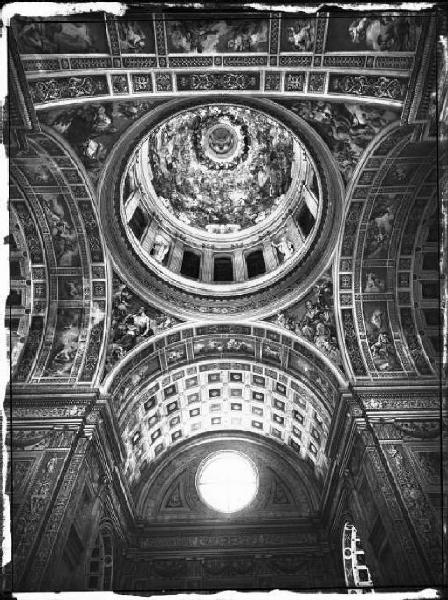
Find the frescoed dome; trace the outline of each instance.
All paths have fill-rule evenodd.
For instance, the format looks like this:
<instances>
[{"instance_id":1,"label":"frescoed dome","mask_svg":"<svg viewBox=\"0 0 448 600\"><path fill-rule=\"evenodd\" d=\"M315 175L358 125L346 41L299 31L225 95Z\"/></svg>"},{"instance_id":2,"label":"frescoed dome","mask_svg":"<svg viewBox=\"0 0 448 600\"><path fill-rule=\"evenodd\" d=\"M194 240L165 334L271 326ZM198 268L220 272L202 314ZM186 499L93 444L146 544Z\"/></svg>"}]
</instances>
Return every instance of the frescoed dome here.
<instances>
[{"instance_id":1,"label":"frescoed dome","mask_svg":"<svg viewBox=\"0 0 448 600\"><path fill-rule=\"evenodd\" d=\"M209 105L179 113L164 122L151 132L149 142L148 168L155 193L176 218L192 227L215 233L232 233L255 225L263 221L281 204L291 186L295 171L294 164L301 160L301 150L298 142L290 131L269 116L247 107L227 105Z\"/></svg>"}]
</instances>

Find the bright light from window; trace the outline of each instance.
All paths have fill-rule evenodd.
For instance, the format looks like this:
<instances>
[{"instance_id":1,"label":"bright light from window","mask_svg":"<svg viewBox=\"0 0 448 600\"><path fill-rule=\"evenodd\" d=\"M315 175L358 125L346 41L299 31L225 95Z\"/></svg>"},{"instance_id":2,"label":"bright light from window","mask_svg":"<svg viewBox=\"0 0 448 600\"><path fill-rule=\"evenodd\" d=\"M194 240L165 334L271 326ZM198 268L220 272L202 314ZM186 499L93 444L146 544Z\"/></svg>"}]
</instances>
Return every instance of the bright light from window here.
<instances>
[{"instance_id":1,"label":"bright light from window","mask_svg":"<svg viewBox=\"0 0 448 600\"><path fill-rule=\"evenodd\" d=\"M215 510L226 513L236 512L249 505L256 495L258 488L258 477L256 467L249 458L235 451L219 451L209 456L199 469L197 477L197 487L200 495L205 503Z\"/></svg>"}]
</instances>

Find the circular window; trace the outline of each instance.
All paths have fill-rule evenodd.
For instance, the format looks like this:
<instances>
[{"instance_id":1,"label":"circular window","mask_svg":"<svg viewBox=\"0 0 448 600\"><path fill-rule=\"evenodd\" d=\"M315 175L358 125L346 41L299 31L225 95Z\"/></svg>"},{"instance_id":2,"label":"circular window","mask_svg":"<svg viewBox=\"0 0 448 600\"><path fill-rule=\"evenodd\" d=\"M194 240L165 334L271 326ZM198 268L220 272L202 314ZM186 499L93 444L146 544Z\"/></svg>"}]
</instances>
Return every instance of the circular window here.
<instances>
[{"instance_id":1,"label":"circular window","mask_svg":"<svg viewBox=\"0 0 448 600\"><path fill-rule=\"evenodd\" d=\"M250 504L255 497L258 490L258 476L256 467L248 457L236 451L220 451L212 454L203 462L198 471L196 483L199 495L206 504L215 510L225 513L233 513L241 510Z\"/></svg>"}]
</instances>

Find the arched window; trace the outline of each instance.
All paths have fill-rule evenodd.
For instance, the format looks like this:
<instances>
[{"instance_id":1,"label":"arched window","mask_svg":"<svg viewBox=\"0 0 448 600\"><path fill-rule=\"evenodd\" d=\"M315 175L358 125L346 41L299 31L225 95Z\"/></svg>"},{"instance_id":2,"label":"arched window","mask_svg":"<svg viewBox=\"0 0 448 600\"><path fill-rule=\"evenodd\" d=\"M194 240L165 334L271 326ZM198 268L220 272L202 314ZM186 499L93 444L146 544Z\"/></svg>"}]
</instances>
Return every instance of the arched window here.
<instances>
[{"instance_id":1,"label":"arched window","mask_svg":"<svg viewBox=\"0 0 448 600\"><path fill-rule=\"evenodd\" d=\"M92 591L109 590L112 588L113 571L113 546L112 533L108 530L104 530L99 533L97 537L90 557L88 577L88 589Z\"/></svg>"},{"instance_id":2,"label":"arched window","mask_svg":"<svg viewBox=\"0 0 448 600\"><path fill-rule=\"evenodd\" d=\"M199 279L200 273L200 267L201 257L197 254L188 250L184 250L181 268L181 275L195 279Z\"/></svg>"},{"instance_id":3,"label":"arched window","mask_svg":"<svg viewBox=\"0 0 448 600\"><path fill-rule=\"evenodd\" d=\"M344 527L342 544L344 571L346 585L348 589L348 593L364 593L373 591L373 584L369 569L366 564L365 555L360 542L355 526L347 522Z\"/></svg>"},{"instance_id":4,"label":"arched window","mask_svg":"<svg viewBox=\"0 0 448 600\"><path fill-rule=\"evenodd\" d=\"M266 268L265 264L264 257L262 250L255 250L246 256L246 260L248 275L249 278L255 277L266 273Z\"/></svg>"},{"instance_id":5,"label":"arched window","mask_svg":"<svg viewBox=\"0 0 448 600\"><path fill-rule=\"evenodd\" d=\"M148 224L148 217L142 210L139 206L137 206L131 218L128 223L132 231L137 239L140 241L144 233Z\"/></svg>"},{"instance_id":6,"label":"arched window","mask_svg":"<svg viewBox=\"0 0 448 600\"><path fill-rule=\"evenodd\" d=\"M232 258L227 256L217 256L214 260L214 281L218 281L227 282L233 281L233 269Z\"/></svg>"},{"instance_id":7,"label":"arched window","mask_svg":"<svg viewBox=\"0 0 448 600\"><path fill-rule=\"evenodd\" d=\"M309 235L313 228L316 220L311 212L308 207L304 202L297 216L297 222L305 236Z\"/></svg>"}]
</instances>

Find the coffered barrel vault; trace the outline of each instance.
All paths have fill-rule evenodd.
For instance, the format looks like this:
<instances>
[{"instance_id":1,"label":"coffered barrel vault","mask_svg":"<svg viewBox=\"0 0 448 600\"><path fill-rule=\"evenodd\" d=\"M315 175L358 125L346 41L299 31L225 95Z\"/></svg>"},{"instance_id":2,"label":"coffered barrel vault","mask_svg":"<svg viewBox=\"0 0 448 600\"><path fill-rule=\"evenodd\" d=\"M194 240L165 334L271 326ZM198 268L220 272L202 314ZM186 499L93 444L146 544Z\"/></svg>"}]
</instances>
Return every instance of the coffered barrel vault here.
<instances>
[{"instance_id":1,"label":"coffered barrel vault","mask_svg":"<svg viewBox=\"0 0 448 600\"><path fill-rule=\"evenodd\" d=\"M10 163L10 292L7 302L11 372L7 398L9 470L13 563L5 568L6 591L115 591L148 594L157 592L282 589L327 591L416 590L443 585L442 505L446 505L440 478L444 456L441 410L440 262L446 261L439 223L446 180L446 17L436 8L414 12L295 11L181 7L131 5L120 18L102 12L40 19L15 17L8 28L9 67L8 140Z\"/></svg>"}]
</instances>

